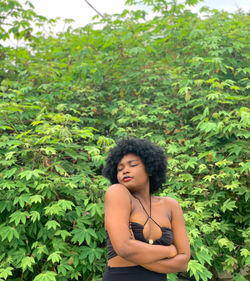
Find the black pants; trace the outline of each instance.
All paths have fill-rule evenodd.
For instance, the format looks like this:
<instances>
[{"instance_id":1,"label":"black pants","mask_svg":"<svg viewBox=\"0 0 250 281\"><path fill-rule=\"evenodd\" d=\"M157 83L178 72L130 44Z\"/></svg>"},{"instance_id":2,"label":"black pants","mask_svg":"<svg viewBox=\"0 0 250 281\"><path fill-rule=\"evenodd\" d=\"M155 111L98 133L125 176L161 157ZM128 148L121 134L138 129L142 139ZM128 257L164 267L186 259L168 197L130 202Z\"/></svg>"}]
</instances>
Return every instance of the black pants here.
<instances>
[{"instance_id":1,"label":"black pants","mask_svg":"<svg viewBox=\"0 0 250 281\"><path fill-rule=\"evenodd\" d=\"M140 266L122 267L111 267L107 266L105 271L103 277L102 281L166 281L167 279L166 274L157 273L152 271L150 271Z\"/></svg>"}]
</instances>

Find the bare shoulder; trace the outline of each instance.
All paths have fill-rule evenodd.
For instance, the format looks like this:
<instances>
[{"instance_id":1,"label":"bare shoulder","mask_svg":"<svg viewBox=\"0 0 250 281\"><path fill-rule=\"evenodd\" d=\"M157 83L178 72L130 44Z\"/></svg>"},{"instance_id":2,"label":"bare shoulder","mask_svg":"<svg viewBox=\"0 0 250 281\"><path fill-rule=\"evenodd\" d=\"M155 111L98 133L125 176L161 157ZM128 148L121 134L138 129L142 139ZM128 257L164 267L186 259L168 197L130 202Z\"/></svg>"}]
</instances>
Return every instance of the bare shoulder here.
<instances>
[{"instance_id":1,"label":"bare shoulder","mask_svg":"<svg viewBox=\"0 0 250 281\"><path fill-rule=\"evenodd\" d=\"M110 186L109 186L106 192L105 197L105 198L121 196L125 196L129 197L131 196L127 188L121 184L114 184Z\"/></svg>"},{"instance_id":2,"label":"bare shoulder","mask_svg":"<svg viewBox=\"0 0 250 281\"><path fill-rule=\"evenodd\" d=\"M173 210L179 210L181 211L182 209L178 201L175 199L171 197L163 197L164 203L165 204Z\"/></svg>"},{"instance_id":3,"label":"bare shoulder","mask_svg":"<svg viewBox=\"0 0 250 281\"><path fill-rule=\"evenodd\" d=\"M177 200L171 197L166 197L154 196L152 197L154 201L155 202L160 203L160 204L165 206L165 207L169 209L173 209L180 208L181 210L181 207Z\"/></svg>"}]
</instances>

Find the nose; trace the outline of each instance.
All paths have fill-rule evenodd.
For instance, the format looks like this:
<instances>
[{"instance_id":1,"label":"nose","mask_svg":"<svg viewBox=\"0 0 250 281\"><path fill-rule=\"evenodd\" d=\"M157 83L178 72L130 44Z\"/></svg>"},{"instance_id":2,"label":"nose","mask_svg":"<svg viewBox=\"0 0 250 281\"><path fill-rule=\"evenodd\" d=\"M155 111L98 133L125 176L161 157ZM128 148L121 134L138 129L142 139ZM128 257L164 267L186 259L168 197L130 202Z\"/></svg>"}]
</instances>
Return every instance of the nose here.
<instances>
[{"instance_id":1,"label":"nose","mask_svg":"<svg viewBox=\"0 0 250 281\"><path fill-rule=\"evenodd\" d=\"M126 174L130 172L129 166L127 165L125 165L123 170L123 174Z\"/></svg>"}]
</instances>

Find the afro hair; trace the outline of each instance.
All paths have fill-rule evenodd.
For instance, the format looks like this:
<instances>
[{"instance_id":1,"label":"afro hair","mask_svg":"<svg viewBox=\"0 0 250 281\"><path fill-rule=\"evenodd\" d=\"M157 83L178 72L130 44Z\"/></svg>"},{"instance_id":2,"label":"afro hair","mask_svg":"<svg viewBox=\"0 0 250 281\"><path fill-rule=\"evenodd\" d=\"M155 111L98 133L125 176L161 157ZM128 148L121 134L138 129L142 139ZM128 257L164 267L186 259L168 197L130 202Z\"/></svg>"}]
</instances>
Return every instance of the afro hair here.
<instances>
[{"instance_id":1,"label":"afro hair","mask_svg":"<svg viewBox=\"0 0 250 281\"><path fill-rule=\"evenodd\" d=\"M117 166L119 162L126 154L131 153L135 154L140 157L144 164L147 172L150 174L150 193L154 192L161 188L166 181L166 177L167 163L165 152L161 147L147 140L143 139L128 138L120 141L114 148L110 149L109 154L106 160L106 166L102 169L103 176L110 180L111 184L115 184L118 183L117 176Z\"/></svg>"}]
</instances>

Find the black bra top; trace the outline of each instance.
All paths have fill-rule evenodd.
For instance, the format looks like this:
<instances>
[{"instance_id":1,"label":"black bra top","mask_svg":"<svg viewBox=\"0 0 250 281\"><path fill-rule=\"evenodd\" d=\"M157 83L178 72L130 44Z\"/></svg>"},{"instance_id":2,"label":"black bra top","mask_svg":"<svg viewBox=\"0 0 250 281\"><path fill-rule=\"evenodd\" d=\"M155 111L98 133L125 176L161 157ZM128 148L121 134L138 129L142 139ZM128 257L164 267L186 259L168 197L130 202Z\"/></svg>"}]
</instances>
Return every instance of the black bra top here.
<instances>
[{"instance_id":1,"label":"black bra top","mask_svg":"<svg viewBox=\"0 0 250 281\"><path fill-rule=\"evenodd\" d=\"M161 227L151 216L151 199L150 202L150 213L149 215L140 200L138 198L138 200L143 208L148 217L143 226L142 224L135 222L129 222L129 226L133 233L135 240L138 240L147 243L155 245L163 245L168 246L172 244L173 240L172 230L170 228L166 227ZM161 230L162 234L160 238L155 240L146 240L143 234L144 227L148 221L150 219L157 225L158 225ZM109 237L108 233L106 230L107 240L107 248L108 260L116 256L117 256L117 254L113 248L112 244Z\"/></svg>"}]
</instances>

